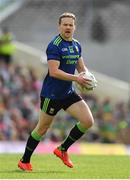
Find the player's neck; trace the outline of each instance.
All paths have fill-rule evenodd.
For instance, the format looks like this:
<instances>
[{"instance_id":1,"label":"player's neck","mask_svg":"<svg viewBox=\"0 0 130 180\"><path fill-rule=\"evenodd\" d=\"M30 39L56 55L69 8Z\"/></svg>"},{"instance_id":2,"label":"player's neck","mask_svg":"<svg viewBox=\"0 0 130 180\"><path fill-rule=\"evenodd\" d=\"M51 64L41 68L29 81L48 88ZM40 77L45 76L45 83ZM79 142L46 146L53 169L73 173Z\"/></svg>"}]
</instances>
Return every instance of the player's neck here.
<instances>
[{"instance_id":1,"label":"player's neck","mask_svg":"<svg viewBox=\"0 0 130 180\"><path fill-rule=\"evenodd\" d=\"M71 37L68 38L61 34L59 35L66 41L72 41L74 39Z\"/></svg>"}]
</instances>

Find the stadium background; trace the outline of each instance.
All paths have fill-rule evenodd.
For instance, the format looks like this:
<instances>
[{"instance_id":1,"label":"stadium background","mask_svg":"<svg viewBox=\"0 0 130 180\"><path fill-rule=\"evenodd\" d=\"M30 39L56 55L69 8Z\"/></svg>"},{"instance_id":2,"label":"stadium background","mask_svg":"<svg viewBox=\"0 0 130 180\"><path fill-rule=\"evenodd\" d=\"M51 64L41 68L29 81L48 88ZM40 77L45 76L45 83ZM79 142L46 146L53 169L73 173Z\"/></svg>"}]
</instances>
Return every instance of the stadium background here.
<instances>
[{"instance_id":1,"label":"stadium background","mask_svg":"<svg viewBox=\"0 0 130 180\"><path fill-rule=\"evenodd\" d=\"M4 64L0 65L0 152L23 152L24 146L29 133L34 127L38 119L39 101L39 93L41 85L41 81L46 71L46 61L44 52L47 44L52 37L57 33L57 19L59 15L65 11L70 11L76 14L78 19L77 30L75 37L78 38L83 46L83 56L88 66L95 74L99 82L98 88L93 92L83 96L91 107L95 120L95 125L81 140L70 149L72 153L95 154L130 154L130 84L129 71L130 63L129 42L130 38L129 34L130 26L129 22L130 14L129 15L130 4L128 0L83 0L80 1L76 0L61 1L55 0L30 0L26 1L22 0L17 1L13 0L0 0L0 28L7 26L14 35L15 39L16 51L14 55L14 62L7 68ZM41 153L51 153L55 143L62 141L76 120L69 116L62 111L58 115L48 133L44 138L44 142L37 148L36 152Z\"/></svg>"}]
</instances>

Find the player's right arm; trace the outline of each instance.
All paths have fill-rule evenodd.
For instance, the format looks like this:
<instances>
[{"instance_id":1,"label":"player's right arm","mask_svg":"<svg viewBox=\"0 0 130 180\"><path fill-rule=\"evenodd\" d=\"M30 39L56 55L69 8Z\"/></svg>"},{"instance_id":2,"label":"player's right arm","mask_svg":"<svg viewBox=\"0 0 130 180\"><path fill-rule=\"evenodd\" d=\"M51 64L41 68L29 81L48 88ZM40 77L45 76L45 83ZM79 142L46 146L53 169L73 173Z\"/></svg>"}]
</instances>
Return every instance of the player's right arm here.
<instances>
[{"instance_id":1,"label":"player's right arm","mask_svg":"<svg viewBox=\"0 0 130 180\"><path fill-rule=\"evenodd\" d=\"M62 70L59 69L60 63L60 61L56 60L52 60L54 59L48 61L49 75L52 77L62 80L71 81L75 81L82 85L86 83L86 79L85 79L79 75L75 75L67 73Z\"/></svg>"},{"instance_id":2,"label":"player's right arm","mask_svg":"<svg viewBox=\"0 0 130 180\"><path fill-rule=\"evenodd\" d=\"M61 55L59 51L59 48L55 45L54 44L52 41L48 46L46 51L48 64L49 71L49 75L52 77L62 80L69 81L75 81L82 85L84 85L86 83L86 79L85 79L79 75L70 74L63 71L64 70L59 69L60 65L60 61L61 57L60 57Z\"/></svg>"}]
</instances>

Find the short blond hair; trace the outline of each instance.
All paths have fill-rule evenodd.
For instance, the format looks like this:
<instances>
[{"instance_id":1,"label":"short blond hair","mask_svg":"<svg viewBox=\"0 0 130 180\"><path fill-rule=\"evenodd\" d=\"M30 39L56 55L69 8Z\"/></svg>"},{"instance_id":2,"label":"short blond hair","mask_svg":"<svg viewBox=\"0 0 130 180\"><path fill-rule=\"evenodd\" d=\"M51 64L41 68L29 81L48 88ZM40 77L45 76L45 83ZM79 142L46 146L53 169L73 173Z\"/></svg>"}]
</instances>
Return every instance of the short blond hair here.
<instances>
[{"instance_id":1,"label":"short blond hair","mask_svg":"<svg viewBox=\"0 0 130 180\"><path fill-rule=\"evenodd\" d=\"M59 18L59 24L61 24L61 20L64 18L69 17L67 18L72 18L75 22L76 20L76 16L72 13L68 12L64 12L66 13L61 14Z\"/></svg>"}]
</instances>

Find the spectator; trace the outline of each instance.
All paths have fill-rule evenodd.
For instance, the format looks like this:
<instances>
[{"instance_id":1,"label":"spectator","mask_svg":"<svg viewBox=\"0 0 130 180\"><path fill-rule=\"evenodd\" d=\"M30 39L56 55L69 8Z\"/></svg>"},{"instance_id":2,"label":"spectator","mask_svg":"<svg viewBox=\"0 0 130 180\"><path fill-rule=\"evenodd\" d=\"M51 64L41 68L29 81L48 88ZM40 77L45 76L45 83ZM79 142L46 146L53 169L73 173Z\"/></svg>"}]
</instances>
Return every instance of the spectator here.
<instances>
[{"instance_id":1,"label":"spectator","mask_svg":"<svg viewBox=\"0 0 130 180\"><path fill-rule=\"evenodd\" d=\"M96 41L100 43L102 43L106 42L106 41L108 38L108 33L104 22L101 16L99 15L95 16L95 17L92 24L91 29L91 35L90 33L92 40Z\"/></svg>"},{"instance_id":2,"label":"spectator","mask_svg":"<svg viewBox=\"0 0 130 180\"><path fill-rule=\"evenodd\" d=\"M13 36L12 34L7 27L3 27L5 28L2 28L2 34L0 36L0 61L4 61L6 64L10 64L12 61L12 57L14 53L15 49L15 47L13 43Z\"/></svg>"}]
</instances>

